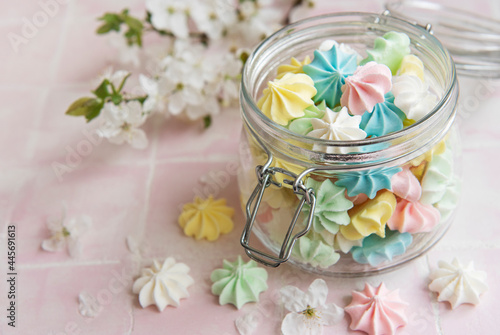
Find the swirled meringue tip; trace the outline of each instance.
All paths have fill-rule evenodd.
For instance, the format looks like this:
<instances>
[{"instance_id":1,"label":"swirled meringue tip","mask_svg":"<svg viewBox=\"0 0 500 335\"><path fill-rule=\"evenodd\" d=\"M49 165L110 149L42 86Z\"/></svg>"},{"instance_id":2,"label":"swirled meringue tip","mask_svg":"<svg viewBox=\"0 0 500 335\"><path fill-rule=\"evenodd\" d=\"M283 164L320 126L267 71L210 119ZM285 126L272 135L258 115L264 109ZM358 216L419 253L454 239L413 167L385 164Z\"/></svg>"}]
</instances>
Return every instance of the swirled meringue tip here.
<instances>
[{"instance_id":1,"label":"swirled meringue tip","mask_svg":"<svg viewBox=\"0 0 500 335\"><path fill-rule=\"evenodd\" d=\"M399 290L390 291L385 286L383 282L376 288L367 283L363 291L352 291L352 302L345 308L345 312L350 315L351 319L350 329L355 330L359 330L372 335L390 335L394 334L398 328L407 325L407 318L405 314L405 310L409 305L400 298L399 294Z\"/></svg>"},{"instance_id":2,"label":"swirled meringue tip","mask_svg":"<svg viewBox=\"0 0 500 335\"><path fill-rule=\"evenodd\" d=\"M257 105L266 116L278 124L285 126L293 119L301 117L306 113L303 110L314 104L312 98L316 95L317 91L314 85L313 79L304 73L287 73L281 78L268 82L268 87L263 91L263 95L259 100Z\"/></svg>"},{"instance_id":3,"label":"swirled meringue tip","mask_svg":"<svg viewBox=\"0 0 500 335\"><path fill-rule=\"evenodd\" d=\"M283 64L279 66L278 66L276 79L280 79L286 75L288 73L298 74L299 73L303 73L302 69L303 65L311 64L311 60L309 56L307 56L302 60L304 61L300 61L294 57L291 58L290 63L291 64Z\"/></svg>"},{"instance_id":4,"label":"swirled meringue tip","mask_svg":"<svg viewBox=\"0 0 500 335\"><path fill-rule=\"evenodd\" d=\"M268 289L267 282L268 275L266 270L258 266L256 262L252 260L245 263L239 255L235 262L223 261L223 268L214 270L211 275L211 279L213 283L212 288L212 294L219 296L219 305L232 304L238 309L248 302L257 302L259 299L259 294Z\"/></svg>"},{"instance_id":5,"label":"swirled meringue tip","mask_svg":"<svg viewBox=\"0 0 500 335\"><path fill-rule=\"evenodd\" d=\"M233 208L226 206L226 200L222 198L215 200L212 195L207 199L203 199L196 197L193 203L185 204L182 212L178 219L179 224L187 236L191 236L198 240L204 238L210 241L214 241L222 234L226 234L232 231L234 225L232 219L234 212Z\"/></svg>"},{"instance_id":6,"label":"swirled meringue tip","mask_svg":"<svg viewBox=\"0 0 500 335\"><path fill-rule=\"evenodd\" d=\"M438 261L438 268L432 271L429 277L431 281L429 288L432 291L438 293L438 301L441 302L445 301L450 303L452 309L466 303L476 305L480 302L480 295L489 289L486 282L487 276L486 272L475 270L472 260L466 266L456 258L450 263L442 260Z\"/></svg>"},{"instance_id":7,"label":"swirled meringue tip","mask_svg":"<svg viewBox=\"0 0 500 335\"><path fill-rule=\"evenodd\" d=\"M347 107L352 114L357 115L361 115L367 111L371 112L376 104L381 103L385 101L385 94L391 90L392 84L391 80L392 76L391 71L386 65L373 62L370 62L357 68L353 75L345 78L345 84L341 87L342 93L340 101L341 105Z\"/></svg>"},{"instance_id":8,"label":"swirled meringue tip","mask_svg":"<svg viewBox=\"0 0 500 335\"><path fill-rule=\"evenodd\" d=\"M188 275L190 268L183 263L177 263L174 258L169 257L162 263L156 260L153 261L153 265L148 268L143 268L141 277L136 280L133 285L133 292L139 295L139 299L140 305L144 308L150 305L156 305L159 311L163 311L169 305L176 307L180 306L180 300L189 297L187 288L195 282L192 277Z\"/></svg>"}]
</instances>

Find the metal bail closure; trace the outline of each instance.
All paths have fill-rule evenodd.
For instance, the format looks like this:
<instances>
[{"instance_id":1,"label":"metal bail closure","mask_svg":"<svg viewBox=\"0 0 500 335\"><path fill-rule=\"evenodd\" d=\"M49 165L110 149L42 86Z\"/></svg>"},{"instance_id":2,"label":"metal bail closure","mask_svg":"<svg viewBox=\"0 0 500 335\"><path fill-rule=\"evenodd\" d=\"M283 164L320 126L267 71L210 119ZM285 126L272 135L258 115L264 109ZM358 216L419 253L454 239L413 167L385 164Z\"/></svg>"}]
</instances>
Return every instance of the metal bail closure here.
<instances>
[{"instance_id":1,"label":"metal bail closure","mask_svg":"<svg viewBox=\"0 0 500 335\"><path fill-rule=\"evenodd\" d=\"M271 267L277 267L282 263L286 262L290 257L296 240L307 233L311 227L316 203L316 199L312 188L307 189L301 181L302 177L298 179L296 175L286 170L275 167L269 167L263 166L257 166L256 170L258 178L258 182L246 205L246 224L242 234L240 242L245 249L246 254L254 260ZM275 181L271 177L277 173L280 173L293 178L293 181L285 179L283 182L287 184L293 185L294 194L295 193L303 196L300 201L282 244L278 255L273 255L256 249L249 245L249 241L251 233L265 190L272 184L278 187L282 187L282 184ZM310 207L310 211L305 228L299 232L292 236L293 231L296 225L301 212L306 202Z\"/></svg>"}]
</instances>

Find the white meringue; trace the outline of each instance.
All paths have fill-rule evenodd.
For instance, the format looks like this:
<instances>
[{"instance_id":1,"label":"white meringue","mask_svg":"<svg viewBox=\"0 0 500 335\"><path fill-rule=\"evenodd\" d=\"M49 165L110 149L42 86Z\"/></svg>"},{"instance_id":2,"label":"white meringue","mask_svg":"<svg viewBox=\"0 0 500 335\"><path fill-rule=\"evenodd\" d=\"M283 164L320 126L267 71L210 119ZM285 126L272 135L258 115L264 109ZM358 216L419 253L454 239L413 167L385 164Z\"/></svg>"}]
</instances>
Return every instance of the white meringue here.
<instances>
[{"instance_id":1,"label":"white meringue","mask_svg":"<svg viewBox=\"0 0 500 335\"><path fill-rule=\"evenodd\" d=\"M153 263L152 267L143 269L141 277L136 280L133 285L133 292L139 295L139 299L140 305L144 308L150 305L156 305L159 310L163 311L167 305L171 305L175 307L179 307L180 300L189 296L187 288L195 282L192 277L188 275L189 267L182 263L177 263L174 258L169 257L162 264L156 260Z\"/></svg>"},{"instance_id":2,"label":"white meringue","mask_svg":"<svg viewBox=\"0 0 500 335\"><path fill-rule=\"evenodd\" d=\"M414 75L402 75L398 76L394 76L393 81L392 92L395 98L394 104L404 112L408 118L417 121L426 116L435 106L438 100L436 96L429 92L429 84L420 80L421 79Z\"/></svg>"},{"instance_id":3,"label":"white meringue","mask_svg":"<svg viewBox=\"0 0 500 335\"><path fill-rule=\"evenodd\" d=\"M444 261L438 261L438 269L434 270L430 275L431 283L429 287L430 290L438 293L438 302L448 301L453 309L464 303L469 303L475 305L479 303L479 296L489 288L486 282L487 272L475 270L472 260L465 267L456 257L451 264Z\"/></svg>"},{"instance_id":4,"label":"white meringue","mask_svg":"<svg viewBox=\"0 0 500 335\"><path fill-rule=\"evenodd\" d=\"M364 139L367 133L358 127L361 121L361 115L350 116L346 107L343 107L339 112L335 112L326 107L325 116L321 119L311 119L313 130L307 134L308 136L333 141L343 141ZM351 150L347 147L334 147L315 144L312 149L322 151L329 153L349 153Z\"/></svg>"}]
</instances>

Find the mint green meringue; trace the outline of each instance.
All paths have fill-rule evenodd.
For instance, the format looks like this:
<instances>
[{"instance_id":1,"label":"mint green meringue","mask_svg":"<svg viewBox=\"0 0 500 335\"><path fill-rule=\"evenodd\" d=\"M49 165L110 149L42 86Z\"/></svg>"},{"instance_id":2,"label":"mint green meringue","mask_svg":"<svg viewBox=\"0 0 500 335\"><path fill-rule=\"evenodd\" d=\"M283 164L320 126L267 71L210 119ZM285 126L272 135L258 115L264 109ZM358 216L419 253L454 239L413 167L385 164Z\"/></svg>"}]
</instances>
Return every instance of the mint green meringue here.
<instances>
[{"instance_id":1,"label":"mint green meringue","mask_svg":"<svg viewBox=\"0 0 500 335\"><path fill-rule=\"evenodd\" d=\"M367 50L368 57L361 62L361 65L365 64L371 61L375 61L380 64L384 64L390 68L393 75L395 75L401 64L403 57L410 53L410 41L407 34L391 31L383 35L383 37L377 37L374 42L374 48L371 50Z\"/></svg>"},{"instance_id":2,"label":"mint green meringue","mask_svg":"<svg viewBox=\"0 0 500 335\"><path fill-rule=\"evenodd\" d=\"M298 258L299 261L310 264L315 267L326 268L336 263L340 259L340 254L335 252L332 246L327 245L320 240L315 240L311 239L307 236L302 236L304 237L299 238L295 245L292 253L294 257Z\"/></svg>"},{"instance_id":3,"label":"mint green meringue","mask_svg":"<svg viewBox=\"0 0 500 335\"><path fill-rule=\"evenodd\" d=\"M316 195L316 207L313 216L313 230L320 233L325 229L333 234L337 233L339 230L339 225L348 225L350 222L350 218L347 211L353 207L353 203L345 197L345 188L333 184L329 178L321 182L310 178L308 178L305 184L307 188L313 188ZM310 210L310 206L306 204L303 210L306 217L309 215Z\"/></svg>"},{"instance_id":4,"label":"mint green meringue","mask_svg":"<svg viewBox=\"0 0 500 335\"><path fill-rule=\"evenodd\" d=\"M222 305L230 303L239 309L245 304L249 302L257 302L259 299L259 294L268 289L267 282L268 275L266 270L259 267L255 261L251 260L245 263L239 255L235 262L223 261L223 268L214 270L211 275L211 279L213 283L212 288L212 293L219 296L219 303Z\"/></svg>"}]
</instances>

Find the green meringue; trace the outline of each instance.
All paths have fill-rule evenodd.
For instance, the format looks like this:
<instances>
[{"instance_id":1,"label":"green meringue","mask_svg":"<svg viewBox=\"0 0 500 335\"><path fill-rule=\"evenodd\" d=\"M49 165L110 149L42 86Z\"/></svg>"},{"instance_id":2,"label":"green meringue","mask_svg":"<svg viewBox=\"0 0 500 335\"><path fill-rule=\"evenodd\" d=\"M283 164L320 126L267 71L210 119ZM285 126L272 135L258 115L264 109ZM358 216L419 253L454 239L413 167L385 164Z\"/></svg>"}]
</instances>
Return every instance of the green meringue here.
<instances>
[{"instance_id":1,"label":"green meringue","mask_svg":"<svg viewBox=\"0 0 500 335\"><path fill-rule=\"evenodd\" d=\"M307 188L313 188L316 195L316 207L313 216L313 230L320 233L325 229L333 234L337 233L339 230L339 225L348 225L350 222L350 218L347 211L353 207L353 203L345 197L345 188L333 184L329 178L321 182L310 178L308 178L305 184ZM305 203L303 211L307 218L310 211L310 206Z\"/></svg>"},{"instance_id":2,"label":"green meringue","mask_svg":"<svg viewBox=\"0 0 500 335\"><path fill-rule=\"evenodd\" d=\"M308 238L308 236L304 236L299 238L293 249L292 255L297 258L301 262L310 264L314 267L326 268L336 263L340 259L340 254L335 252L332 246L327 245L320 240L316 240Z\"/></svg>"},{"instance_id":3,"label":"green meringue","mask_svg":"<svg viewBox=\"0 0 500 335\"><path fill-rule=\"evenodd\" d=\"M234 263L223 259L223 268L214 270L211 275L211 279L213 283L212 288L212 293L219 296L219 303L222 305L230 303L239 309L245 304L249 302L257 302L259 299L259 294L268 289L267 282L268 275L266 270L259 267L255 261L251 260L245 263L239 255L238 258Z\"/></svg>"}]
</instances>

